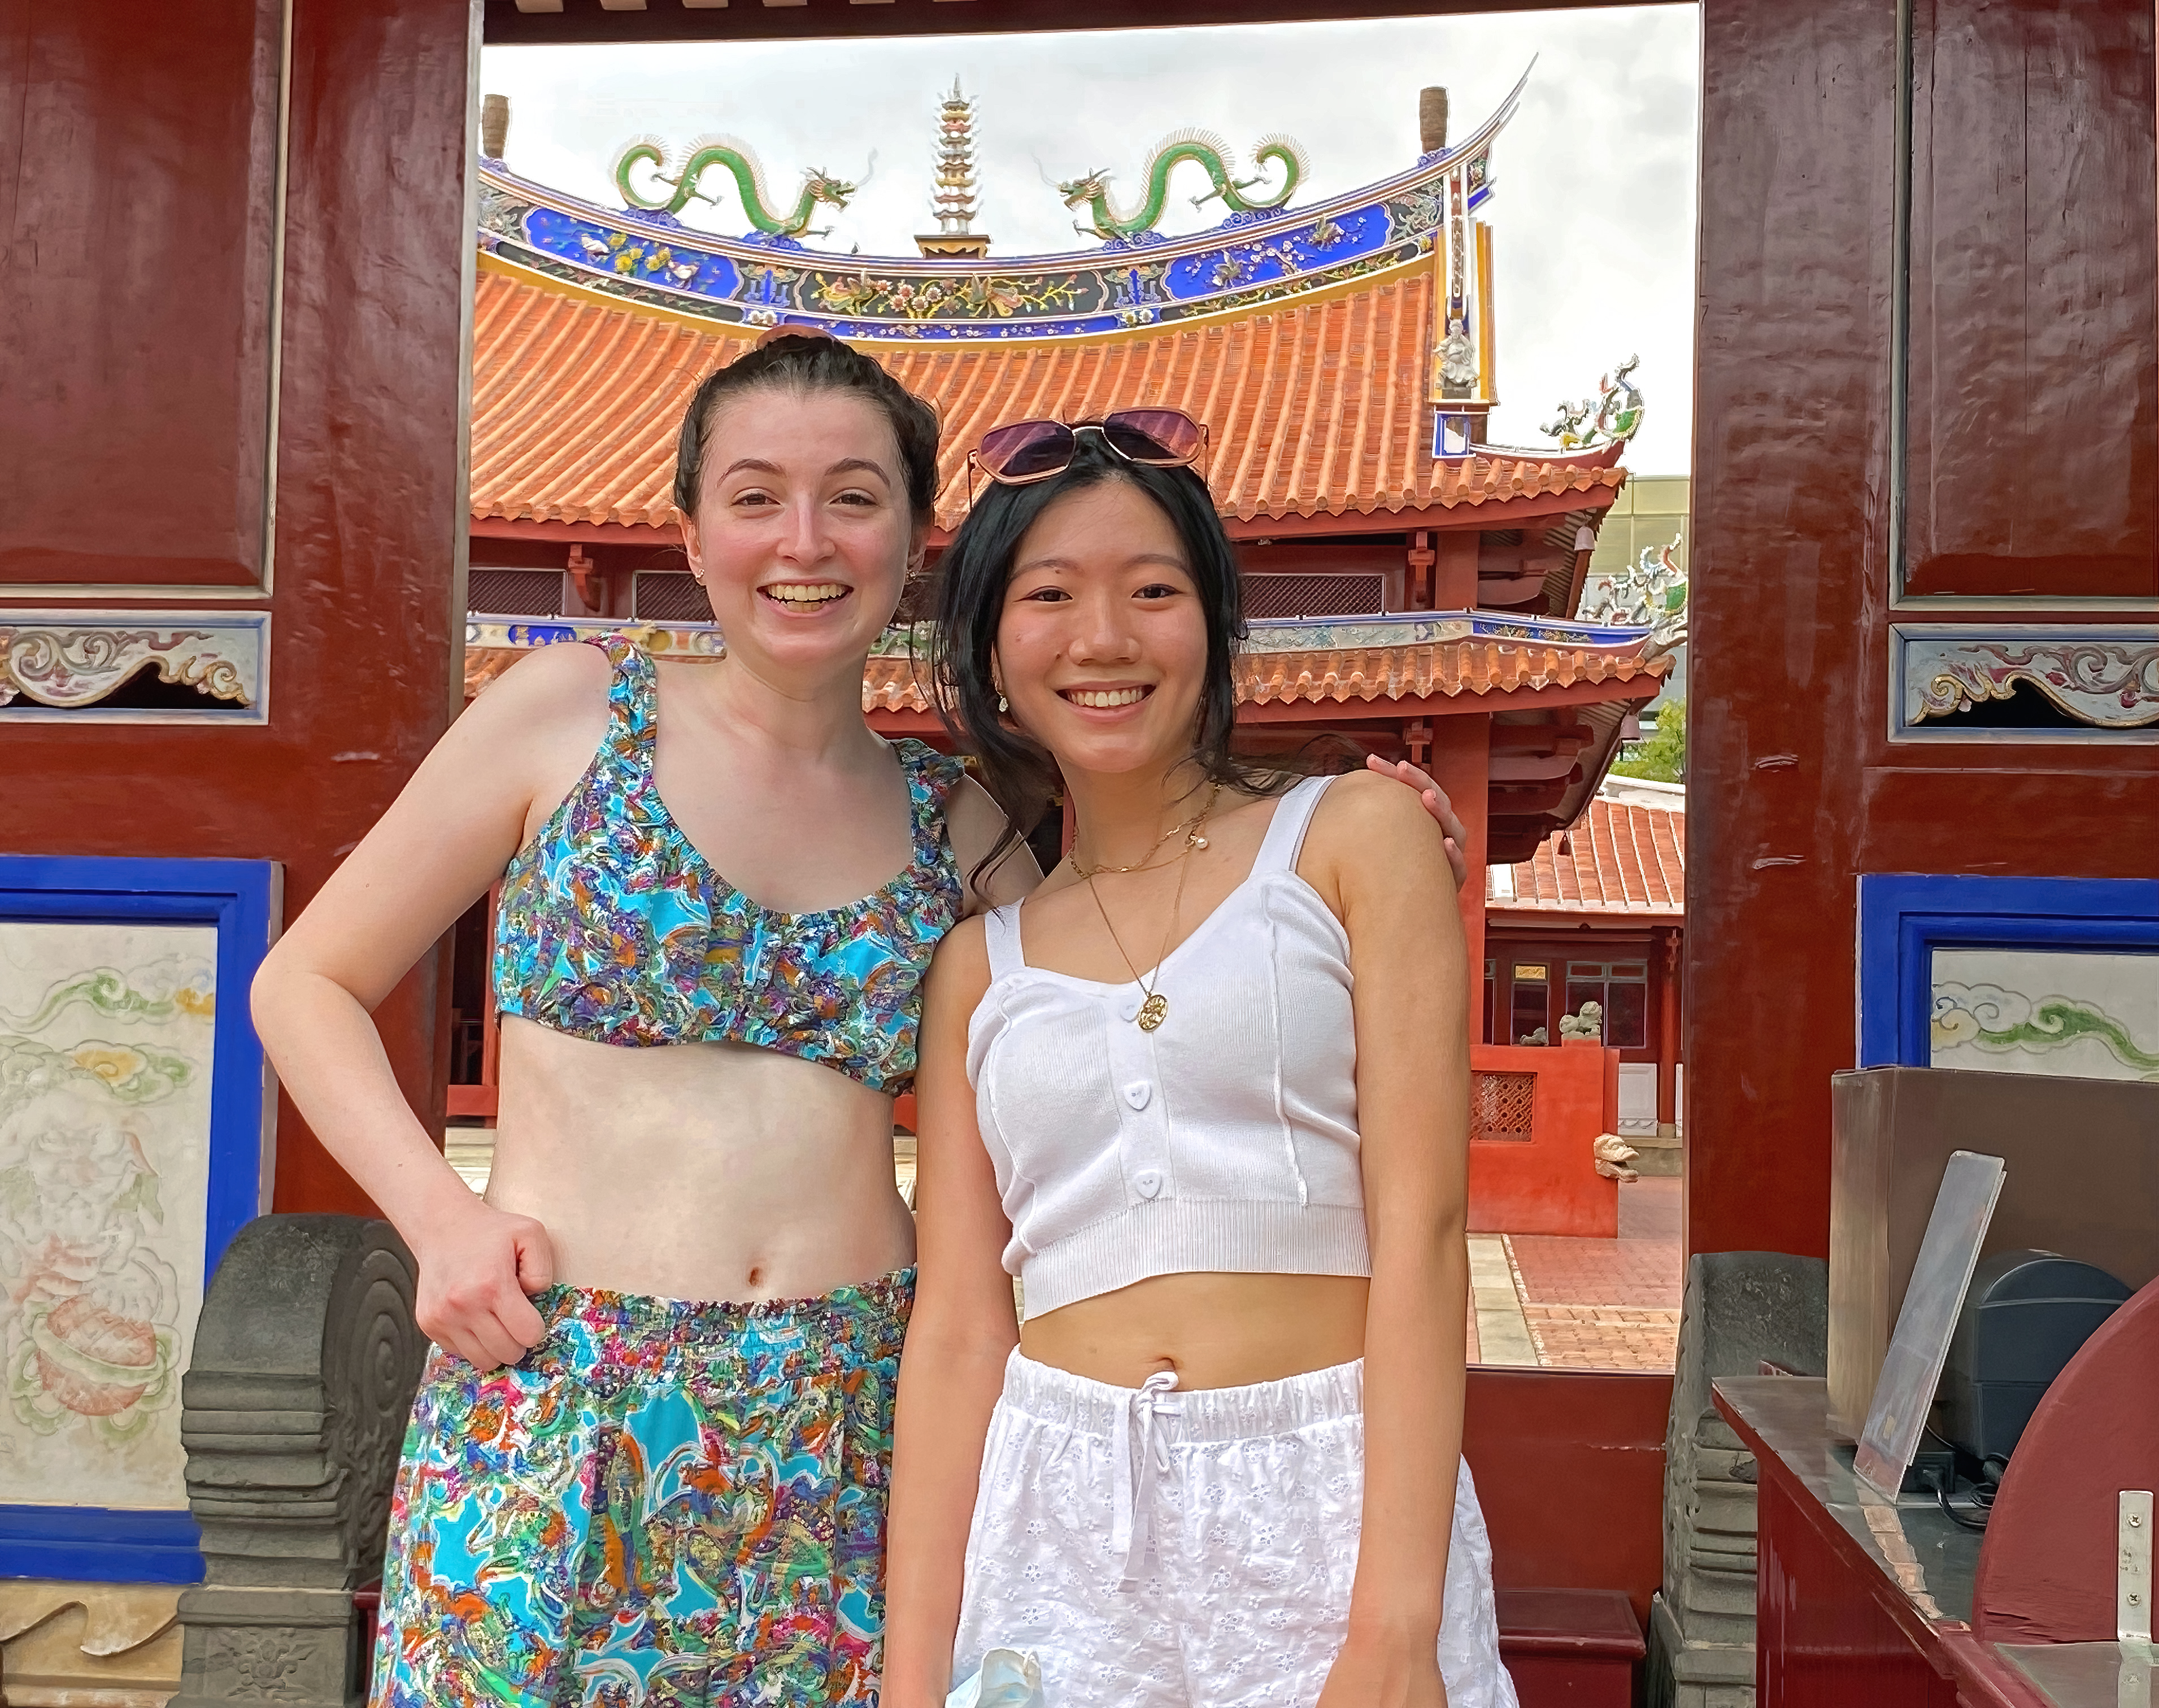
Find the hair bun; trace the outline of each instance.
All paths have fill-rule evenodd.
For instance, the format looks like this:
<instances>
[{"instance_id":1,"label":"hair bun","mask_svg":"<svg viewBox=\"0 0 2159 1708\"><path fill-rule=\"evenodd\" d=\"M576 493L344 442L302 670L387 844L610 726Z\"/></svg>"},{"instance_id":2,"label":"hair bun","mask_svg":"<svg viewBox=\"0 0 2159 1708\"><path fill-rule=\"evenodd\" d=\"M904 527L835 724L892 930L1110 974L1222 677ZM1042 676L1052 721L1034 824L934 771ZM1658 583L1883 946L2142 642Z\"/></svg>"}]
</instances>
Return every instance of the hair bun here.
<instances>
[{"instance_id":1,"label":"hair bun","mask_svg":"<svg viewBox=\"0 0 2159 1708\"><path fill-rule=\"evenodd\" d=\"M821 340L852 350L852 347L828 330L816 326L782 323L767 329L752 341L752 349L760 349L781 339L794 338L806 341Z\"/></svg>"}]
</instances>

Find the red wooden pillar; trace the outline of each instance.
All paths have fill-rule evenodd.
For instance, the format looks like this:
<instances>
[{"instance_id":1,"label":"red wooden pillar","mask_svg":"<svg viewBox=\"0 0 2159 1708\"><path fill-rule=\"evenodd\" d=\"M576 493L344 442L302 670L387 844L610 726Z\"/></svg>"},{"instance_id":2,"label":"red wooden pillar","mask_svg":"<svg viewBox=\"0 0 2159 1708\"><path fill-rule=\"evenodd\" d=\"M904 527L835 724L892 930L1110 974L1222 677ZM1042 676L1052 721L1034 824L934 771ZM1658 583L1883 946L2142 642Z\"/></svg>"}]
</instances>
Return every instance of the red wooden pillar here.
<instances>
[{"instance_id":1,"label":"red wooden pillar","mask_svg":"<svg viewBox=\"0 0 2159 1708\"><path fill-rule=\"evenodd\" d=\"M1481 534L1473 528L1438 531L1435 537L1437 560L1434 569L1433 609L1444 611L1472 609L1478 602L1478 559Z\"/></svg>"},{"instance_id":2,"label":"red wooden pillar","mask_svg":"<svg viewBox=\"0 0 2159 1708\"><path fill-rule=\"evenodd\" d=\"M1476 1018L1482 1012L1484 947L1484 867L1489 810L1489 717L1482 715L1444 716L1430 721L1431 749L1425 769L1447 793L1464 827L1469 874L1457 898L1467 945L1472 1033L1477 1032Z\"/></svg>"},{"instance_id":3,"label":"red wooden pillar","mask_svg":"<svg viewBox=\"0 0 2159 1708\"><path fill-rule=\"evenodd\" d=\"M1679 1120L1677 1091L1680 1018L1680 955L1683 932L1673 929L1659 932L1659 1005L1657 1113L1660 1133L1674 1131Z\"/></svg>"},{"instance_id":4,"label":"red wooden pillar","mask_svg":"<svg viewBox=\"0 0 2159 1708\"><path fill-rule=\"evenodd\" d=\"M76 7L0 3L0 181L13 189L14 243L0 253L0 366L8 375L0 442L11 501L0 510L0 626L22 604L79 623L116 608L183 624L191 611L269 613L267 726L18 723L1 735L11 794L37 807L9 816L10 852L272 859L283 867L283 917L296 915L393 797L453 715L462 628L463 322L474 250L464 195L475 8L458 0L123 0ZM447 1061L438 1045L446 957L430 953L374 1016L406 1096L429 1122L443 1113ZM280 1105L273 1200L278 1209L367 1211L366 1200L285 1104ZM220 1023L246 1024L246 991L220 991Z\"/></svg>"}]
</instances>

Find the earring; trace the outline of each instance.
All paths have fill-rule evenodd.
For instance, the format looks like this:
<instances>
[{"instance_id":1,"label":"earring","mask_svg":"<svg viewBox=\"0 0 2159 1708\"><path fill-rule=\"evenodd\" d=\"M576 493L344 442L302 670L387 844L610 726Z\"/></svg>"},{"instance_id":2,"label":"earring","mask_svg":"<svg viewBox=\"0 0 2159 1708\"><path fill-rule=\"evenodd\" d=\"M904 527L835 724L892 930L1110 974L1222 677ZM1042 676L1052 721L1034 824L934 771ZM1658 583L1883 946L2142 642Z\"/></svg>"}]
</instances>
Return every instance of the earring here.
<instances>
[{"instance_id":1,"label":"earring","mask_svg":"<svg viewBox=\"0 0 2159 1708\"><path fill-rule=\"evenodd\" d=\"M997 700L997 710L1001 714L1008 712L1009 709L1008 702L1005 696L1000 694Z\"/></svg>"}]
</instances>

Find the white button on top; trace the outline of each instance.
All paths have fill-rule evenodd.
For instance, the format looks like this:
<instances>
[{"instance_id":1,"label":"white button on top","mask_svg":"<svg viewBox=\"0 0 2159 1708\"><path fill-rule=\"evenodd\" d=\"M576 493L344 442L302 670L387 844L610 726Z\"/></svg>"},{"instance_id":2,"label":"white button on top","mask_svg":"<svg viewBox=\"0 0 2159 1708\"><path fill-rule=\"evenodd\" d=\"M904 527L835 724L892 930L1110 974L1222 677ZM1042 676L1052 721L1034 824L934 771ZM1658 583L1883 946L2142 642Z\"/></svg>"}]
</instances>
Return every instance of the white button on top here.
<instances>
[{"instance_id":1,"label":"white button on top","mask_svg":"<svg viewBox=\"0 0 2159 1708\"><path fill-rule=\"evenodd\" d=\"M1161 1172L1152 1169L1139 1171L1133 1177L1133 1185L1142 1196L1153 1199L1159 1193L1163 1183Z\"/></svg>"},{"instance_id":2,"label":"white button on top","mask_svg":"<svg viewBox=\"0 0 2159 1708\"><path fill-rule=\"evenodd\" d=\"M1140 1012L1141 1003L1138 998L1127 997L1120 1004L1118 1011L1121 1017L1128 1022L1135 1020Z\"/></svg>"},{"instance_id":3,"label":"white button on top","mask_svg":"<svg viewBox=\"0 0 2159 1708\"><path fill-rule=\"evenodd\" d=\"M1144 1110L1151 1100L1152 1085L1146 1080L1136 1080L1123 1087L1123 1095L1129 1105L1135 1110Z\"/></svg>"}]
</instances>

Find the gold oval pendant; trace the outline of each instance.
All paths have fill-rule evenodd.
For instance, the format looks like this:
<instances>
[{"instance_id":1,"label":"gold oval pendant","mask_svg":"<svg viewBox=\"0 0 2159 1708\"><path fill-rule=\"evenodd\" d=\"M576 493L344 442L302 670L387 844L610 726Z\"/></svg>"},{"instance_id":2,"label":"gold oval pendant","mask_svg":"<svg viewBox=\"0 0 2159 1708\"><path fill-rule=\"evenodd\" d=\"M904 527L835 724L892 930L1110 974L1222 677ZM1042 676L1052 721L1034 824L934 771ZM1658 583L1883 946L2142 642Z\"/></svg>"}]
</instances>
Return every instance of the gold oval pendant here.
<instances>
[{"instance_id":1,"label":"gold oval pendant","mask_svg":"<svg viewBox=\"0 0 2159 1708\"><path fill-rule=\"evenodd\" d=\"M1147 997L1136 1018L1136 1022L1142 1031L1151 1033L1158 1028L1165 1021L1168 1011L1167 998L1158 992Z\"/></svg>"}]
</instances>

